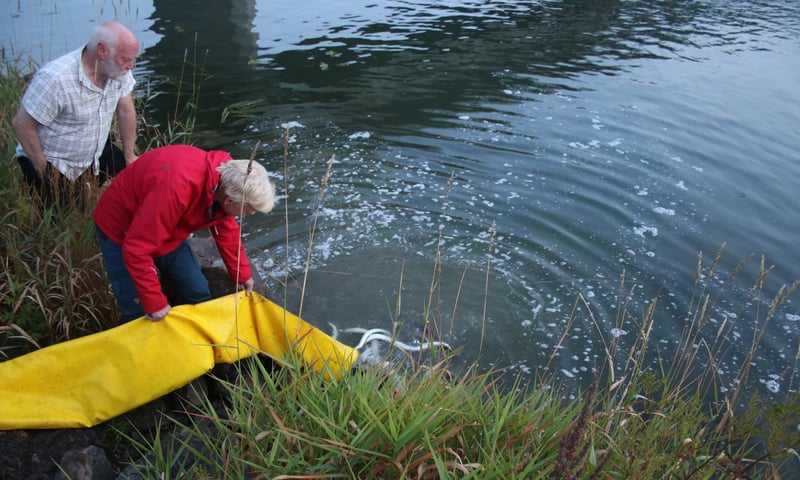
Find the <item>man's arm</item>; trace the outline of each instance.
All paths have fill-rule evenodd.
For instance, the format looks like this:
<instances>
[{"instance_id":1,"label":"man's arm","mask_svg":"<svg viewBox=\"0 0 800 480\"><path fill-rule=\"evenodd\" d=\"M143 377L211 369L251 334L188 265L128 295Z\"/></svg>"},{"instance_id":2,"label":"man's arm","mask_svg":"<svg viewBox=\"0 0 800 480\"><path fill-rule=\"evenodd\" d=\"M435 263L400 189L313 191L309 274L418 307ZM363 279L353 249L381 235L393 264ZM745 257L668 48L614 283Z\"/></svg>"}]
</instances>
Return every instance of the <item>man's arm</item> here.
<instances>
[{"instance_id":1,"label":"man's arm","mask_svg":"<svg viewBox=\"0 0 800 480\"><path fill-rule=\"evenodd\" d=\"M231 216L226 216L219 221L216 225L210 228L211 234L217 245L218 250L222 259L225 264L232 281L241 285L246 289L252 291L252 287L247 285L247 281L252 279L251 267L243 245L240 239L241 231L235 217Z\"/></svg>"},{"instance_id":2,"label":"man's arm","mask_svg":"<svg viewBox=\"0 0 800 480\"><path fill-rule=\"evenodd\" d=\"M28 157L39 176L43 177L46 167L46 159L43 152L37 130L39 124L24 108L20 106L17 113L12 120L12 124L15 130L15 134L27 157Z\"/></svg>"},{"instance_id":3,"label":"man's arm","mask_svg":"<svg viewBox=\"0 0 800 480\"><path fill-rule=\"evenodd\" d=\"M136 115L134 103L132 97L132 93L119 99L116 112L122 140L124 157L127 165L138 159L135 153L136 131Z\"/></svg>"}]
</instances>

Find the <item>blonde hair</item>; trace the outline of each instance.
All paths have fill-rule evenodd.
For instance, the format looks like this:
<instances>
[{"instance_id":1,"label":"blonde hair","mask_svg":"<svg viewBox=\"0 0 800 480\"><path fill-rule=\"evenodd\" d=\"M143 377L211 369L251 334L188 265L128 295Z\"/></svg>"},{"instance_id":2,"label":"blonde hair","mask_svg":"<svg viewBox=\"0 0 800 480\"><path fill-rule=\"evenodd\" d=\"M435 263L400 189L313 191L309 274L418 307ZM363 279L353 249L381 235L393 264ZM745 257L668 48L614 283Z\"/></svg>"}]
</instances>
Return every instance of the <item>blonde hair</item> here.
<instances>
[{"instance_id":1,"label":"blonde hair","mask_svg":"<svg viewBox=\"0 0 800 480\"><path fill-rule=\"evenodd\" d=\"M255 162L251 164L249 160L231 160L218 166L216 170L220 173L220 185L224 194L231 198L231 200L240 205L248 205L260 212L267 213L272 210L274 203L274 187L268 176L266 169L261 165Z\"/></svg>"}]
</instances>

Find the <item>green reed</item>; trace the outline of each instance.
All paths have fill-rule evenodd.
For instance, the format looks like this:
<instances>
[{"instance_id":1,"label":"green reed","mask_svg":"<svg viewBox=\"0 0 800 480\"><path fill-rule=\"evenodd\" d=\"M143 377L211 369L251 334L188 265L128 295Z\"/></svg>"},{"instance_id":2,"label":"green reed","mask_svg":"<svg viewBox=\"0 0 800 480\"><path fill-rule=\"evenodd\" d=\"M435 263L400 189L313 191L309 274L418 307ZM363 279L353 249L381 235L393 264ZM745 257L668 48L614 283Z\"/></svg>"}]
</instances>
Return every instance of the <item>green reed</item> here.
<instances>
[{"instance_id":1,"label":"green reed","mask_svg":"<svg viewBox=\"0 0 800 480\"><path fill-rule=\"evenodd\" d=\"M163 439L141 445L142 452L156 451L173 458L191 447L198 454L180 468L158 460L137 464L143 478L182 478L200 470L210 478L319 478L435 479L439 478L568 479L615 478L633 479L790 478L798 463L800 405L796 391L779 401L766 404L754 396L748 408L736 409L734 400L746 394L747 375L736 376L740 390L710 396L719 380L705 359L689 355L696 349L689 344L699 324L688 326L683 347L651 368L651 325L658 317L658 307L644 311L638 337L630 346L608 344L607 368L617 371L613 377L599 369L591 385L568 401L564 386L544 373L535 384L497 368L483 373L474 366L457 372L451 354L444 353L434 365L417 364L407 369L388 369L380 364L362 367L340 381L325 384L317 375L295 367L268 371L251 362L237 382L224 384L230 400L224 409L210 403L187 408L187 416L172 419L184 435L178 445ZM688 315L698 323L706 302L702 299ZM769 309L786 298L786 290L769 303ZM698 298L718 295L699 286ZM622 288L621 304L631 300L628 288ZM724 347L706 353L725 355Z\"/></svg>"}]
</instances>

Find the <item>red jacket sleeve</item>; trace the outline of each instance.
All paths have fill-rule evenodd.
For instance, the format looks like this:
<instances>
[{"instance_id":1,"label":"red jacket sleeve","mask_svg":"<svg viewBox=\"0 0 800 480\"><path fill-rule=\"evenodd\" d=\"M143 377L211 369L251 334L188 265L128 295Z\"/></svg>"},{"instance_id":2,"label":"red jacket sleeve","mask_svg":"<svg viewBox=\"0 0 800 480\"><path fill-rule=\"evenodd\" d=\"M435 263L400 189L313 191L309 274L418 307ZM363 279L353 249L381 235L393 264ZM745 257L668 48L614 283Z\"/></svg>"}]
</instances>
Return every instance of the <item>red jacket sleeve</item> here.
<instances>
[{"instance_id":1,"label":"red jacket sleeve","mask_svg":"<svg viewBox=\"0 0 800 480\"><path fill-rule=\"evenodd\" d=\"M241 283L249 280L252 276L249 262L244 249L240 236L240 226L234 216L226 216L218 223L210 228L212 236L216 243L221 257L225 264L231 279L235 283Z\"/></svg>"},{"instance_id":2,"label":"red jacket sleeve","mask_svg":"<svg viewBox=\"0 0 800 480\"><path fill-rule=\"evenodd\" d=\"M185 197L172 190L163 191L155 189L143 199L133 218L122 244L123 261L134 282L145 313L152 313L167 307L168 301L162 292L154 259L169 252L162 251L168 238L175 228L185 208Z\"/></svg>"}]
</instances>

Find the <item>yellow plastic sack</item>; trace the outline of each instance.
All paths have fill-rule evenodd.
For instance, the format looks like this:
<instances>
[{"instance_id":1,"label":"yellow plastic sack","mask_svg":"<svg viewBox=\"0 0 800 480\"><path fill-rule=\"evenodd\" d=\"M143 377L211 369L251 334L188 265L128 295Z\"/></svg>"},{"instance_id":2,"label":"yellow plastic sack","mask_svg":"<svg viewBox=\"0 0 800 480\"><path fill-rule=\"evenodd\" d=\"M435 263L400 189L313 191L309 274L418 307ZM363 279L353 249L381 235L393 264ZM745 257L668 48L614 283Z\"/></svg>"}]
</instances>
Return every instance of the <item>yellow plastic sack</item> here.
<instances>
[{"instance_id":1,"label":"yellow plastic sack","mask_svg":"<svg viewBox=\"0 0 800 480\"><path fill-rule=\"evenodd\" d=\"M177 389L207 372L217 363L230 363L259 353L268 355L279 364L298 361L329 379L339 378L348 371L359 355L356 350L339 342L257 293L248 296L241 292L200 304L174 307L162 322L152 322L141 318L106 331L50 346L0 364L0 426L1 430L90 427L117 416Z\"/></svg>"}]
</instances>

